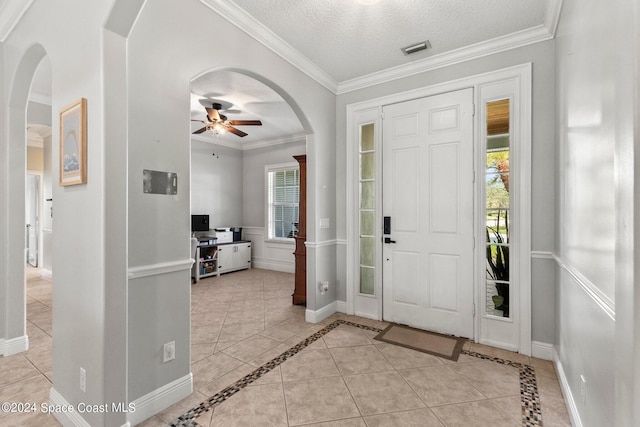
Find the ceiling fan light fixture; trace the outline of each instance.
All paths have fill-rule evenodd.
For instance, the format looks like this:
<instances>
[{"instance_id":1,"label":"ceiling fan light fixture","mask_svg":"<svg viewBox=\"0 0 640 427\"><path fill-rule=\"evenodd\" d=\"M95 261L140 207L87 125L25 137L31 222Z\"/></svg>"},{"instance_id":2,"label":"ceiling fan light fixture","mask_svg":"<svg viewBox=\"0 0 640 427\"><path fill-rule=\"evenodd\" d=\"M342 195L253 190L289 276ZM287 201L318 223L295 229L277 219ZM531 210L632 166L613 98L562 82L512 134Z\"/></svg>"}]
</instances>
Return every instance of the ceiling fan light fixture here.
<instances>
[{"instance_id":1,"label":"ceiling fan light fixture","mask_svg":"<svg viewBox=\"0 0 640 427\"><path fill-rule=\"evenodd\" d=\"M410 45L401 49L404 54L407 55L431 48L431 45L428 39L425 41L421 42Z\"/></svg>"}]
</instances>

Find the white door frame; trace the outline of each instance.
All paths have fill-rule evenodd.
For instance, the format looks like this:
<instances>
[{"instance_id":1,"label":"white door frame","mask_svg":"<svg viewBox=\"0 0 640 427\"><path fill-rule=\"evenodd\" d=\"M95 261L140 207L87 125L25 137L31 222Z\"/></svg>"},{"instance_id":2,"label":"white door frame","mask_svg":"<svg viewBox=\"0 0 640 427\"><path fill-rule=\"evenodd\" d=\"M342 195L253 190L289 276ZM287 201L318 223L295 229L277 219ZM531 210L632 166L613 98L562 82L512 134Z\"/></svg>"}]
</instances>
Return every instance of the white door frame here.
<instances>
[{"instance_id":1,"label":"white door frame","mask_svg":"<svg viewBox=\"0 0 640 427\"><path fill-rule=\"evenodd\" d=\"M366 123L375 123L376 152L380 153L382 116L382 106L472 87L477 110L480 106L479 91L480 86L506 81L513 81L518 89L513 101L517 104L518 117L514 119L519 123L516 137L520 148L517 153L518 170L514 174L517 178L518 197L514 202L514 208L517 212L519 224L523 224L514 240L514 252L517 266L512 279L518 283L518 305L518 348L514 350L526 355L531 355L531 105L532 63L526 63L511 67L417 89L347 105L346 165L347 169L347 226L346 301L345 308L347 313L378 320L382 319L382 283L379 268L376 274L375 297L365 297L371 302L356 309L356 298L364 299L358 295L359 279L358 193L358 145L359 125ZM474 320L474 336L476 340L484 335L482 318L484 310L476 309ZM484 298L480 293L481 284L478 279L474 282L475 306L481 309ZM474 147L480 147L479 120L482 115L476 113L474 120ZM480 227L475 224L476 242L485 242L484 232L480 233ZM477 206L479 197L478 177L474 193ZM476 244L476 253L484 252L484 245ZM475 267L477 272L485 268L483 264ZM376 176L381 176L379 168Z\"/></svg>"}]
</instances>

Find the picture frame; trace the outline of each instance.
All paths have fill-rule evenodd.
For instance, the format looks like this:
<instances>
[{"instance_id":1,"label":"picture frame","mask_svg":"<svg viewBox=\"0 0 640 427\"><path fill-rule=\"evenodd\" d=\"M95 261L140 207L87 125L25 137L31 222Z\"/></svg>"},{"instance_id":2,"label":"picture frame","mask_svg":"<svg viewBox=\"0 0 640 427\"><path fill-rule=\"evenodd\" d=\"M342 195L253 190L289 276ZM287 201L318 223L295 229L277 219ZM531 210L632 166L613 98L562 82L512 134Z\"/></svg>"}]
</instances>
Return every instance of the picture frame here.
<instances>
[{"instance_id":1,"label":"picture frame","mask_svg":"<svg viewBox=\"0 0 640 427\"><path fill-rule=\"evenodd\" d=\"M87 182L87 99L81 98L61 110L59 114L60 137L59 144L59 186L68 186L88 183Z\"/></svg>"}]
</instances>

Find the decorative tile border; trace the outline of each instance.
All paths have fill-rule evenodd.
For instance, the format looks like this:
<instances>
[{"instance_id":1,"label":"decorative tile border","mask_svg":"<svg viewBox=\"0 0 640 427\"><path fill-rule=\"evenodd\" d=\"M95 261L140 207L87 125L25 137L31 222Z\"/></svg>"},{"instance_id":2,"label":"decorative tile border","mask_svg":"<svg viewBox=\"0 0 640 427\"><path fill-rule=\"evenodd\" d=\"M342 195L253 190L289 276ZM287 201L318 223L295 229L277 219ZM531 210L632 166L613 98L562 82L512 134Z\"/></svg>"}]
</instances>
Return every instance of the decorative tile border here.
<instances>
[{"instance_id":1,"label":"decorative tile border","mask_svg":"<svg viewBox=\"0 0 640 427\"><path fill-rule=\"evenodd\" d=\"M202 414L212 409L263 376L325 335L341 325L346 325L369 331L380 333L382 329L347 321L342 319L338 319L319 331L313 334L275 358L267 362L239 380L188 411L169 424L172 427L199 427L195 419ZM543 425L542 420L540 402L534 369L530 366L462 349L462 354L518 368L520 372L520 383L523 427L538 427Z\"/></svg>"}]
</instances>

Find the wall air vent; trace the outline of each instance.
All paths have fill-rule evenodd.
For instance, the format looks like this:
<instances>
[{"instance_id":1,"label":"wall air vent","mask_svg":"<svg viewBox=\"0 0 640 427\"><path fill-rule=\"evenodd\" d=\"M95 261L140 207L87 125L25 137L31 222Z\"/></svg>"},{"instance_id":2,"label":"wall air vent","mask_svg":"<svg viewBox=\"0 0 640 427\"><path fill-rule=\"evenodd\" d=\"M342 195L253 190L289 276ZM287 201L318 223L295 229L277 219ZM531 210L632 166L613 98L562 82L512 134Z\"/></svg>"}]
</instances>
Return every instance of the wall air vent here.
<instances>
[{"instance_id":1,"label":"wall air vent","mask_svg":"<svg viewBox=\"0 0 640 427\"><path fill-rule=\"evenodd\" d=\"M407 55L431 48L431 43L427 40L422 42L421 42L410 45L401 49L404 54Z\"/></svg>"}]
</instances>

